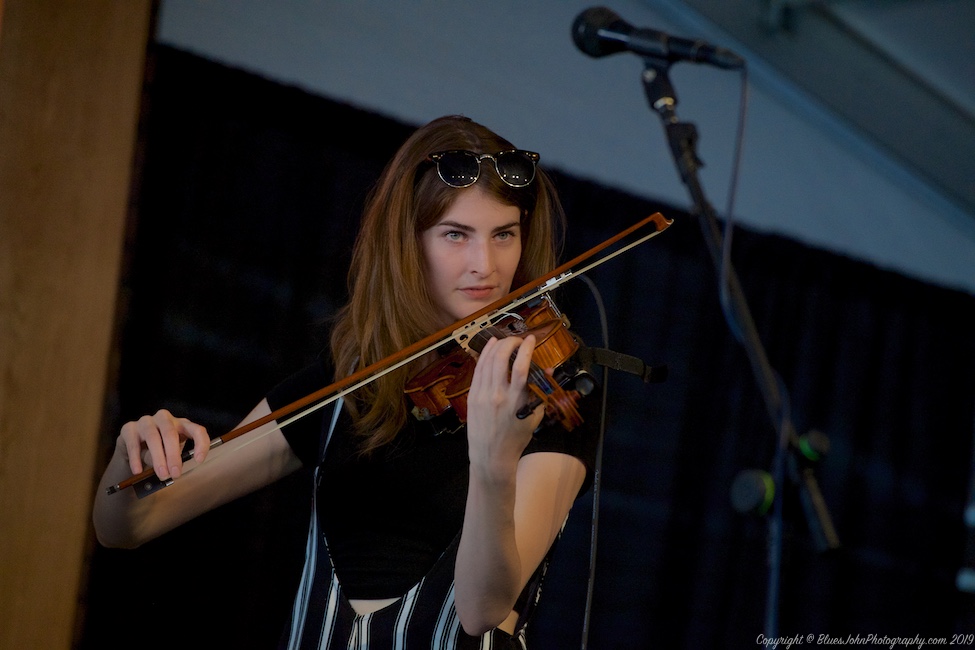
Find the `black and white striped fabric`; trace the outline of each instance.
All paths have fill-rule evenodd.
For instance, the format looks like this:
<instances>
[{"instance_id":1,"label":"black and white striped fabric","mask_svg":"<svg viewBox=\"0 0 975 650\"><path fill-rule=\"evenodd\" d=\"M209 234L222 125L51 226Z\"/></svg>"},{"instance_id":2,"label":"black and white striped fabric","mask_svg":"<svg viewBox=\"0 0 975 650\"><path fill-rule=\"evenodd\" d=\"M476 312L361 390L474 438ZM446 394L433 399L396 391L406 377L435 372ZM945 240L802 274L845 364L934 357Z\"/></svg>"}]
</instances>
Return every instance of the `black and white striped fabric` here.
<instances>
[{"instance_id":1,"label":"black and white striped fabric","mask_svg":"<svg viewBox=\"0 0 975 650\"><path fill-rule=\"evenodd\" d=\"M424 578L393 604L376 612L359 616L344 595L330 558L326 542L318 524L317 489L312 502L312 514L306 546L306 559L289 626L282 638L281 649L298 650L527 650L524 629L515 637L499 630L493 630L479 637L468 636L462 629L454 604L453 575L459 536L450 545ZM325 441L326 446L342 408L338 400Z\"/></svg>"}]
</instances>

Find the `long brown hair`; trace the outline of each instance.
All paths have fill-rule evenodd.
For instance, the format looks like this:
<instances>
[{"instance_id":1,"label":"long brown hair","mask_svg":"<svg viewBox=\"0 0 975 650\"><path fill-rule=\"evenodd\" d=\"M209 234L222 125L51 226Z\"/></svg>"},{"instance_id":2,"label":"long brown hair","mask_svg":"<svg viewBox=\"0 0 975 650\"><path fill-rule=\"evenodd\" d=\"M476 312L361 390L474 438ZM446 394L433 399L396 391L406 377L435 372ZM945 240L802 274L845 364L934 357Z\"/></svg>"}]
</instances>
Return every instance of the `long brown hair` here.
<instances>
[{"instance_id":1,"label":"long brown hair","mask_svg":"<svg viewBox=\"0 0 975 650\"><path fill-rule=\"evenodd\" d=\"M511 143L479 124L463 116L444 116L416 130L392 158L368 198L354 249L348 278L350 298L348 304L339 312L331 334L331 349L337 380L396 352L437 330L437 311L429 290L419 234L437 223L461 191L442 183L428 154L458 148L487 154L514 148ZM552 182L540 167L533 182L525 188L508 187L486 164L475 187L503 203L520 208L522 216L522 256L514 278L513 289L555 268L564 218ZM357 433L363 437L361 449L365 454L393 440L408 418L408 405L403 390L412 369L402 368L371 382L346 401L354 419Z\"/></svg>"}]
</instances>

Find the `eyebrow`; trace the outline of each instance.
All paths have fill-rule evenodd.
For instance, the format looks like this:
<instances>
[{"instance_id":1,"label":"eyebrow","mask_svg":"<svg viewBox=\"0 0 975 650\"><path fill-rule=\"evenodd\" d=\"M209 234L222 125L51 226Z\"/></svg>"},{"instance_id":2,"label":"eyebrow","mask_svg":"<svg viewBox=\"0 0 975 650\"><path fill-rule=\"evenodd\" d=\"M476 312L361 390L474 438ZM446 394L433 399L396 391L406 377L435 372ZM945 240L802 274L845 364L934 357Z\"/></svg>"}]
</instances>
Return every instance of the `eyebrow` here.
<instances>
[{"instance_id":1,"label":"eyebrow","mask_svg":"<svg viewBox=\"0 0 975 650\"><path fill-rule=\"evenodd\" d=\"M476 229L469 225L449 220L445 220L434 225L437 227L447 227L467 232L472 232ZM507 224L502 225L492 229L492 233L502 232L516 227L520 228L521 222L519 221L514 221Z\"/></svg>"}]
</instances>

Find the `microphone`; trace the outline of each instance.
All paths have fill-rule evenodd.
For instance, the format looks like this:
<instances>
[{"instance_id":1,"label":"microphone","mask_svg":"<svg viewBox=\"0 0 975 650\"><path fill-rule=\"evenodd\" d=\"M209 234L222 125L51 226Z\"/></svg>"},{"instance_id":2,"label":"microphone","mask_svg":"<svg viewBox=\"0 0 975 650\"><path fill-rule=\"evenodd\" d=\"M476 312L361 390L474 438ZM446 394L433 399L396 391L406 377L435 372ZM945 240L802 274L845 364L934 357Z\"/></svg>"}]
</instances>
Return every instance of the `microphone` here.
<instances>
[{"instance_id":1,"label":"microphone","mask_svg":"<svg viewBox=\"0 0 975 650\"><path fill-rule=\"evenodd\" d=\"M581 12L572 25L572 36L577 47L587 55L596 58L628 50L642 56L664 59L672 62L685 61L710 64L724 69L737 69L744 66L744 60L730 50L712 45L700 40L692 40L671 36L663 32L645 28L636 28L626 22L610 9L603 7L594 7Z\"/></svg>"}]
</instances>

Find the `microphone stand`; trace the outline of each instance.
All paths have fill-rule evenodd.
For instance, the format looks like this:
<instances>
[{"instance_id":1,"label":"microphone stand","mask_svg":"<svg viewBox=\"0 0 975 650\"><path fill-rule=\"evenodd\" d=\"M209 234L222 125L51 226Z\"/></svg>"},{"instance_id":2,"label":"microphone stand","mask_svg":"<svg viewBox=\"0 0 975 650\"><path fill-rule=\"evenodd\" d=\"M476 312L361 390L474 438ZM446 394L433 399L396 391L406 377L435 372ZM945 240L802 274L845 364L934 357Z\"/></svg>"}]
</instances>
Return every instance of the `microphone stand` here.
<instances>
[{"instance_id":1,"label":"microphone stand","mask_svg":"<svg viewBox=\"0 0 975 650\"><path fill-rule=\"evenodd\" d=\"M798 440L783 393L781 381L769 362L736 274L730 266L730 260L725 260L727 284L728 307L741 329L739 339L744 347L778 439L772 467L772 476L777 494L773 504L773 514L769 519L768 542L768 581L765 618L765 637L778 638L778 603L781 578L783 507L782 491L779 486L784 486L790 449ZM661 117L669 145L682 180L689 190L695 213L701 217L701 228L715 267L720 272L722 261L723 235L714 209L707 200L697 173L702 164L696 154L697 130L693 124L681 122L676 113L677 97L668 76L670 61L645 55L645 68L642 79L647 99L652 109ZM833 530L823 503L819 498L816 516L827 517L821 528ZM803 480L807 485L811 475L806 474Z\"/></svg>"}]
</instances>

